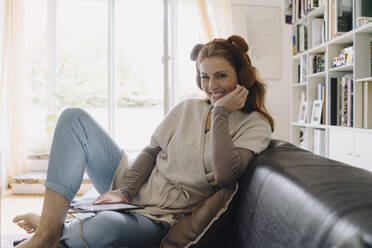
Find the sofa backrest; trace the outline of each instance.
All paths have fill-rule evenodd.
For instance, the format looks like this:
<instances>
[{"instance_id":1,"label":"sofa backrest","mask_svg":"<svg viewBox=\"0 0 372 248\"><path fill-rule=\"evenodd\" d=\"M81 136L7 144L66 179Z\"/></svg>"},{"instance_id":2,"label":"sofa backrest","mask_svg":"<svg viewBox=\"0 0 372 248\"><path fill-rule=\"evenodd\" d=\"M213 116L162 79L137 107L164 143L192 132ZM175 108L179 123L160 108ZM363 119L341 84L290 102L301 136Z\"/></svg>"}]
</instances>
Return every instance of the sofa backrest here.
<instances>
[{"instance_id":1,"label":"sofa backrest","mask_svg":"<svg viewBox=\"0 0 372 248\"><path fill-rule=\"evenodd\" d=\"M258 155L250 164L248 169L241 179L240 188L232 209L232 214L220 239L216 242L215 247L282 248L333 247L356 234L361 236L365 243L372 244L372 173L321 157L286 142L273 140L267 150Z\"/></svg>"}]
</instances>

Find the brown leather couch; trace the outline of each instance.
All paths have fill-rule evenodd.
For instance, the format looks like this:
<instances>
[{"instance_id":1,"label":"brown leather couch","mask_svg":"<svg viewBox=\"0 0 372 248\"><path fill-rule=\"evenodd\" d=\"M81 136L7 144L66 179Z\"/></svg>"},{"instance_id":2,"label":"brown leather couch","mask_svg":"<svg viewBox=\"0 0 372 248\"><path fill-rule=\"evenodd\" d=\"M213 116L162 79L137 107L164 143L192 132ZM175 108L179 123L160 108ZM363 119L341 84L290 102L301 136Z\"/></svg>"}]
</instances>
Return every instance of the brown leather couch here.
<instances>
[{"instance_id":1,"label":"brown leather couch","mask_svg":"<svg viewBox=\"0 0 372 248\"><path fill-rule=\"evenodd\" d=\"M267 150L257 156L241 179L239 191L233 203L231 214L215 242L211 247L280 248L301 248L356 247L372 247L372 173L338 162L318 156L289 143L276 140L273 140ZM344 246L350 241L353 245Z\"/></svg>"}]
</instances>

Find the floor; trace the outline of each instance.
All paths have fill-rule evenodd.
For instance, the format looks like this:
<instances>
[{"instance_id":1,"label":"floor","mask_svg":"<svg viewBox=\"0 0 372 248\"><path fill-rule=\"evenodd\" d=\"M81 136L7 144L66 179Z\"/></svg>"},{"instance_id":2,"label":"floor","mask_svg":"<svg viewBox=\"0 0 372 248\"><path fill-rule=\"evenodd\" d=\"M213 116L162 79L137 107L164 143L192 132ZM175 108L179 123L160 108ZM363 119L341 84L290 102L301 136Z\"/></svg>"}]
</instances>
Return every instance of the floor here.
<instances>
[{"instance_id":1,"label":"floor","mask_svg":"<svg viewBox=\"0 0 372 248\"><path fill-rule=\"evenodd\" d=\"M12 242L13 240L17 240L26 236L27 236L26 232L21 229L15 224L11 220L18 214L30 212L34 212L40 214L42 206L43 200L42 195L13 195L10 190L5 191L7 192L1 194L1 206L0 204L1 212L1 227L0 231L1 235L1 248L13 247Z\"/></svg>"}]
</instances>

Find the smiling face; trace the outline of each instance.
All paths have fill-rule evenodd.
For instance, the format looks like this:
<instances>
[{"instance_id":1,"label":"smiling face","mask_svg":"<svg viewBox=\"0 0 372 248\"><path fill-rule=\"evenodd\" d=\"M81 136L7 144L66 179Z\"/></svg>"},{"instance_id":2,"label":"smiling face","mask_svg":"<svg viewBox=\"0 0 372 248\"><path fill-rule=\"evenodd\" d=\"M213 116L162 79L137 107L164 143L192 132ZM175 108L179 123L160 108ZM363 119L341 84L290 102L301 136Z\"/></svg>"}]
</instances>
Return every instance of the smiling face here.
<instances>
[{"instance_id":1,"label":"smiling face","mask_svg":"<svg viewBox=\"0 0 372 248\"><path fill-rule=\"evenodd\" d=\"M201 82L201 86L206 95L209 99L213 105L218 100L235 89L238 79L236 72L233 66L224 58L220 56L216 56L212 57L206 58L200 62L199 67Z\"/></svg>"}]
</instances>

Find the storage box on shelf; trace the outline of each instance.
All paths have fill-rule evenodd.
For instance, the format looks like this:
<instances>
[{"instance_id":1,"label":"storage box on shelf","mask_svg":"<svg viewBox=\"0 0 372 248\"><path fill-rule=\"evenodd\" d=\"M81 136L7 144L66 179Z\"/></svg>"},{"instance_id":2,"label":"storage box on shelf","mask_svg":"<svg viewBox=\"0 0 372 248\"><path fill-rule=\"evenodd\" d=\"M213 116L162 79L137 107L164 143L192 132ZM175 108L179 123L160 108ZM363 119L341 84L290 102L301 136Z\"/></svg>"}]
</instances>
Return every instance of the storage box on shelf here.
<instances>
[{"instance_id":1,"label":"storage box on shelf","mask_svg":"<svg viewBox=\"0 0 372 248\"><path fill-rule=\"evenodd\" d=\"M363 10L362 14L353 12L357 6L370 5L371 0L327 0L321 6L306 12L293 24L294 35L299 35L298 25L306 26L308 32L304 44L300 44L301 39L293 38L293 45L291 103L291 142L314 152L320 155L372 171L372 158L372 153L365 151L372 143L372 27L372 23L367 21L360 21L356 26L357 18L367 20L366 16L372 17L372 6L370 11ZM323 100L322 115L321 122L314 122L312 118L314 102L318 102L319 98ZM305 94L306 110L306 121L300 121L302 94ZM346 6L340 17L334 8L341 4ZM354 15L352 20L350 16L350 7Z\"/></svg>"}]
</instances>

